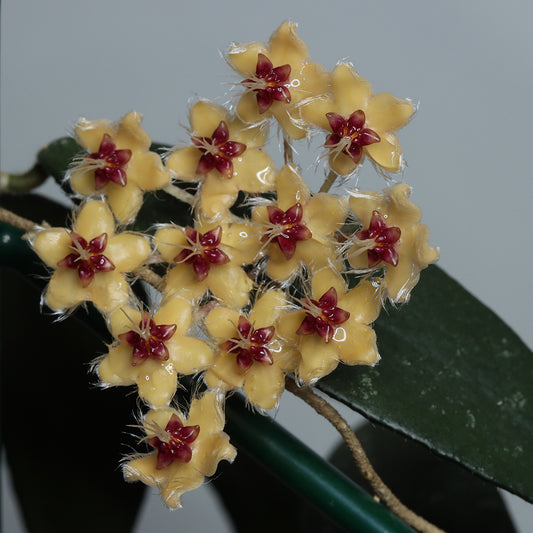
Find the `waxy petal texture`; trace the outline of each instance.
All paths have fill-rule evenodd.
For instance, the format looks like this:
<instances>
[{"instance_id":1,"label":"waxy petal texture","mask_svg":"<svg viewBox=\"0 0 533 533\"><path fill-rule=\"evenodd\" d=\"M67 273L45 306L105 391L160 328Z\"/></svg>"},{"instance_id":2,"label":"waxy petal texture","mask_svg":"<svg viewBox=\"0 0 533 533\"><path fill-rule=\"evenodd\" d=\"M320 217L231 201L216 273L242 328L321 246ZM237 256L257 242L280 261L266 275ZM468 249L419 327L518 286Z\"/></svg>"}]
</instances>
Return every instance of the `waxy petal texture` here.
<instances>
[{"instance_id":1,"label":"waxy petal texture","mask_svg":"<svg viewBox=\"0 0 533 533\"><path fill-rule=\"evenodd\" d=\"M403 162L401 146L394 132L404 127L409 121L414 112L414 107L409 100L397 98L388 93L372 94L372 88L367 80L358 75L351 64L345 63L336 66L332 73L332 94L322 99L311 100L301 109L304 120L328 132L324 145L329 157L329 167L340 175L347 175L355 171L367 155L379 166L388 172L397 172L403 168Z\"/></svg>"},{"instance_id":2,"label":"waxy petal texture","mask_svg":"<svg viewBox=\"0 0 533 533\"><path fill-rule=\"evenodd\" d=\"M115 215L120 222L128 222L136 215L142 204L143 191L150 191L162 188L170 182L170 174L164 166L158 154L149 151L151 139L141 127L142 116L132 111L115 124L106 120L98 120L90 121L83 118L78 121L75 131L77 141L90 153L75 164L68 174L73 188L78 194L89 196L96 194L106 194Z\"/></svg>"},{"instance_id":3,"label":"waxy petal texture","mask_svg":"<svg viewBox=\"0 0 533 533\"><path fill-rule=\"evenodd\" d=\"M374 212L379 212L380 217L386 217L386 225L390 228L398 228L400 236L393 244L396 255L388 262L384 257L378 264L374 261L380 257L373 257L368 252L361 253L361 247L363 243L357 236L350 240L351 246L347 251L347 257L353 267L362 270L376 266L385 268L384 283L389 299L394 302L404 303L409 300L411 291L419 280L420 271L438 259L439 254L437 249L428 244L429 234L427 227L421 223L421 210L409 200L411 189L407 184L399 184L393 187L385 189L383 193L354 191L349 201L351 208L363 225L363 232L369 232L373 220L376 225ZM399 235L395 232L387 237L389 241L394 240Z\"/></svg>"},{"instance_id":4,"label":"waxy petal texture","mask_svg":"<svg viewBox=\"0 0 533 533\"><path fill-rule=\"evenodd\" d=\"M143 420L147 440L158 449L148 454L131 460L124 464L124 476L129 481L141 481L150 486L159 488L163 501L171 508L181 508L181 498L183 494L201 485L205 477L214 475L219 462L225 460L232 462L236 455L236 450L229 442L229 437L222 431L224 424L224 416L221 403L223 399L215 393L209 392L192 402L188 418L178 411L167 407L150 411ZM173 440L172 437L177 437L172 446L178 448L178 452L170 453L169 446L163 447L164 453L159 453L162 446L155 441Z\"/></svg>"}]
</instances>

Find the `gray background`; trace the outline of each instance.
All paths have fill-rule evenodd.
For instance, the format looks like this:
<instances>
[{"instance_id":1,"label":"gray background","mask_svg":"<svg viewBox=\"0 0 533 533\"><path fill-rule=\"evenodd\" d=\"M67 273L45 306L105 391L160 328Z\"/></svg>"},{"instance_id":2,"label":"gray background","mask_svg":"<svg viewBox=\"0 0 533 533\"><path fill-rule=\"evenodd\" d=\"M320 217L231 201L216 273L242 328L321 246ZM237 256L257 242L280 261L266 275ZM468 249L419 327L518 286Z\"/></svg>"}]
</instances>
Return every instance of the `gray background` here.
<instances>
[{"instance_id":1,"label":"gray background","mask_svg":"<svg viewBox=\"0 0 533 533\"><path fill-rule=\"evenodd\" d=\"M227 102L229 83L239 81L218 53L232 42L265 41L285 18L299 23L299 35L308 43L312 59L331 69L339 59L348 58L373 85L375 92L385 91L420 100L420 109L414 120L400 134L408 166L403 177L414 189L412 198L424 211L424 221L431 229L431 242L441 248L441 266L499 314L533 347L531 310L533 256L529 218L532 190L533 3L522 1L497 2L490 0L431 2L411 0L340 1L212 1L182 2L158 0L144 1L3 0L1 7L1 169L16 171L31 167L35 152L47 142L70 132L78 117L118 119L132 109L144 113L143 125L154 140L175 144L186 140L187 106L190 99L200 96ZM186 530L189 519L195 524L192 531L229 531L208 485L184 497L184 509L169 514L155 496L146 500L138 533L157 527L161 531ZM284 397L277 418L321 453L326 454L337 440L334 432L294 399ZM316 190L323 176L305 142L297 144L305 176ZM12 521L17 519L8 490L9 479L4 477L4 530L17 533L24 530ZM522 532L533 530L533 514L529 505L514 497L511 501ZM385 185L367 164L359 180L360 187L379 189ZM46 193L54 194L53 187L45 186Z\"/></svg>"}]
</instances>

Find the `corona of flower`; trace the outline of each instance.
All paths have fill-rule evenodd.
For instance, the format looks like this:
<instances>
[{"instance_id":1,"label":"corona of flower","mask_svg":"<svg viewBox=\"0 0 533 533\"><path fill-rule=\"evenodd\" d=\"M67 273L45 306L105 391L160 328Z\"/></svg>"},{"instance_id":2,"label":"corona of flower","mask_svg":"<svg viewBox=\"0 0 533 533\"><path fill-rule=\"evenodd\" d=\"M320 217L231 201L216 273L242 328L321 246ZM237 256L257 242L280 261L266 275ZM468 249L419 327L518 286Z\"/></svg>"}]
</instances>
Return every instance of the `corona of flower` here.
<instances>
[{"instance_id":1,"label":"corona of flower","mask_svg":"<svg viewBox=\"0 0 533 533\"><path fill-rule=\"evenodd\" d=\"M238 308L246 305L253 283L241 266L251 263L259 251L259 241L254 235L254 230L250 225L238 222L223 222L218 219L199 217L194 228L189 227L165 226L159 229L155 236L158 250L162 258L172 266L166 277L166 293L180 295L192 301L198 300L208 291L231 307Z\"/></svg>"},{"instance_id":2,"label":"corona of flower","mask_svg":"<svg viewBox=\"0 0 533 533\"><path fill-rule=\"evenodd\" d=\"M168 157L167 166L182 181L201 182L200 208L210 217L214 217L223 210L232 206L240 190L250 193L261 193L275 189L275 169L273 161L267 153L260 149L266 140L268 131L264 128L251 127L232 115L224 108L206 100L200 100L190 110L191 137L192 145L179 149Z\"/></svg>"},{"instance_id":3,"label":"corona of flower","mask_svg":"<svg viewBox=\"0 0 533 533\"><path fill-rule=\"evenodd\" d=\"M262 238L264 251L268 258L267 272L274 280L285 281L297 273L303 265L315 270L337 260L331 241L331 236L343 224L346 213L346 206L340 198L326 193L318 193L312 197L308 187L294 166L286 165L280 171L277 184L277 202L259 206L254 209L252 218L257 225Z\"/></svg>"},{"instance_id":4,"label":"corona of flower","mask_svg":"<svg viewBox=\"0 0 533 533\"><path fill-rule=\"evenodd\" d=\"M321 66L308 60L309 52L307 46L297 35L295 23L285 22L272 35L267 45L256 42L240 45L236 44L231 47L228 53L228 61L243 78L241 85L246 89L237 107L237 113L245 122L256 123L273 115L291 139L299 139L305 137L307 130L300 116L300 106L304 100L327 92L329 80L326 72Z\"/></svg>"},{"instance_id":5,"label":"corona of flower","mask_svg":"<svg viewBox=\"0 0 533 533\"><path fill-rule=\"evenodd\" d=\"M300 348L301 360L295 374L303 381L312 383L333 371L341 361L347 364L375 364L379 358L376 342L376 335L370 325L378 316L381 306L378 289L370 281L361 281L353 290L348 290L342 277L334 269L324 268L312 277L312 295L301 300L301 309L289 313L280 320L279 335Z\"/></svg>"},{"instance_id":6,"label":"corona of flower","mask_svg":"<svg viewBox=\"0 0 533 533\"><path fill-rule=\"evenodd\" d=\"M325 147L329 156L329 167L340 175L348 175L357 169L366 154L379 166L389 172L398 172L403 166L402 151L398 138L393 132L405 126L412 116L414 109L410 100L399 99L388 93L381 93L373 96L370 83L356 73L352 65L344 63L336 66L332 74L333 95L329 97L311 100L302 110L302 115L305 120L329 132L325 141Z\"/></svg>"},{"instance_id":7,"label":"corona of flower","mask_svg":"<svg viewBox=\"0 0 533 533\"><path fill-rule=\"evenodd\" d=\"M106 120L98 120L90 121L83 118L78 121L75 131L77 140L90 154L80 158L70 171L71 186L77 193L87 196L104 193L116 217L122 223L130 221L137 213L142 204L143 191L151 191L162 188L170 182L170 175L157 154L149 151L151 142L149 136L141 127L141 115L132 111L115 124Z\"/></svg>"},{"instance_id":8,"label":"corona of flower","mask_svg":"<svg viewBox=\"0 0 533 533\"><path fill-rule=\"evenodd\" d=\"M214 364L205 375L206 382L210 388L219 388L225 391L239 388L243 389L249 402L263 409L271 409L276 406L284 389L284 371L293 370L296 360L295 351L284 344L276 333L276 326L287 305L284 295L278 291L268 291L261 296L247 316L241 314L237 311L223 307L218 307L212 310L206 319L207 330L218 346L218 354Z\"/></svg>"},{"instance_id":9,"label":"corona of flower","mask_svg":"<svg viewBox=\"0 0 533 533\"><path fill-rule=\"evenodd\" d=\"M409 301L411 291L418 282L421 270L438 259L439 254L437 249L429 245L429 232L428 227L420 223L422 214L419 208L409 200L411 189L407 184L399 184L393 187L385 189L383 193L373 192L353 191L349 200L350 207L362 223L362 230L354 234L347 242L347 257L351 265L358 270L385 268L384 285L390 301L402 303Z\"/></svg>"},{"instance_id":10,"label":"corona of flower","mask_svg":"<svg viewBox=\"0 0 533 533\"><path fill-rule=\"evenodd\" d=\"M222 460L233 461L236 455L236 450L229 442L229 438L223 431L225 421L222 404L222 398L211 392L207 392L199 399L193 400L187 418L180 412L168 407L151 410L146 416L143 424L146 435L143 440L148 442L154 448L152 452L138 457L126 462L123 469L127 481L141 481L147 485L159 488L162 499L170 508L180 508L183 494L198 487L203 483L205 476L211 476L215 474L218 464Z\"/></svg>"},{"instance_id":11,"label":"corona of flower","mask_svg":"<svg viewBox=\"0 0 533 533\"><path fill-rule=\"evenodd\" d=\"M192 311L190 303L181 298L171 298L153 314L129 307L119 309L110 316L111 331L119 342L112 346L107 356L103 358L98 367L98 375L105 385L128 385L137 384L139 396L145 401L156 407L168 404L174 395L177 387L177 376L193 374L205 370L213 361L213 352L206 343L196 338L185 336L191 326Z\"/></svg>"},{"instance_id":12,"label":"corona of flower","mask_svg":"<svg viewBox=\"0 0 533 533\"><path fill-rule=\"evenodd\" d=\"M72 308L81 303L91 301L104 313L108 313L127 302L131 293L128 283L123 273L132 272L141 267L150 254L150 246L148 240L142 235L126 232L115 234L115 224L113 216L106 203L98 201L88 201L83 206L76 217L73 229L57 228L41 229L32 240L34 250L49 267L55 269L45 294L45 302L53 310L62 311Z\"/></svg>"}]
</instances>

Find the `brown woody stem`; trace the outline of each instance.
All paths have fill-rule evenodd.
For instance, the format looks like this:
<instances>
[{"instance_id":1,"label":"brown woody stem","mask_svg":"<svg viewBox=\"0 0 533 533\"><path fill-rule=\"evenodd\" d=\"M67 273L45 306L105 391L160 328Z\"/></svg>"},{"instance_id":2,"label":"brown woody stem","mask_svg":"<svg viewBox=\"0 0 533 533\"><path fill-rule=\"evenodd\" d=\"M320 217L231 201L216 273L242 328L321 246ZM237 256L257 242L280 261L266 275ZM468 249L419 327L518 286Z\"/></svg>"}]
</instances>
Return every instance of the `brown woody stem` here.
<instances>
[{"instance_id":1,"label":"brown woody stem","mask_svg":"<svg viewBox=\"0 0 533 533\"><path fill-rule=\"evenodd\" d=\"M338 176L338 174L331 170L330 170L326 178L319 191L320 192L328 192L336 180Z\"/></svg>"},{"instance_id":2,"label":"brown woody stem","mask_svg":"<svg viewBox=\"0 0 533 533\"><path fill-rule=\"evenodd\" d=\"M283 136L283 146L284 162L286 165L289 164L293 164L293 148L290 139L284 131Z\"/></svg>"},{"instance_id":3,"label":"brown woody stem","mask_svg":"<svg viewBox=\"0 0 533 533\"><path fill-rule=\"evenodd\" d=\"M39 225L32 221L19 216L12 212L4 208L0 208L0 222L4 222L12 226L25 231L30 231L34 229L34 228Z\"/></svg>"},{"instance_id":4,"label":"brown woody stem","mask_svg":"<svg viewBox=\"0 0 533 533\"><path fill-rule=\"evenodd\" d=\"M410 526L423 533L444 533L441 529L428 522L405 506L389 489L375 471L355 434L347 423L334 407L308 387L299 387L292 378L286 376L286 388L314 408L316 412L325 417L338 431L347 445L358 467L362 474L372 487L376 496L400 518Z\"/></svg>"}]
</instances>

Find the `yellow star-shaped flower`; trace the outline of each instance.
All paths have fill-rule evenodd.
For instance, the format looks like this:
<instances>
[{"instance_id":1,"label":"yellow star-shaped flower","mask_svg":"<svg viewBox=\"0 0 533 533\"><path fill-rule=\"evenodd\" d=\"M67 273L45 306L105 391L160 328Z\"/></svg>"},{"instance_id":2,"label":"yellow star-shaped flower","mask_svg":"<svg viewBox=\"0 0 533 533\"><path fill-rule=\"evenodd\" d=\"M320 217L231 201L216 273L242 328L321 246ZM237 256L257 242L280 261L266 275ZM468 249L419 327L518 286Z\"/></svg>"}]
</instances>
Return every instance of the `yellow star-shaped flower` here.
<instances>
[{"instance_id":1,"label":"yellow star-shaped flower","mask_svg":"<svg viewBox=\"0 0 533 533\"><path fill-rule=\"evenodd\" d=\"M143 400L156 407L167 405L174 395L177 387L177 376L193 374L204 370L212 363L214 355L210 347L199 339L186 336L192 324L192 311L190 303L181 298L172 298L166 302L153 314L132 308L122 308L113 313L110 318L111 331L118 342L111 346L109 352L101 361L98 367L98 375L105 385L128 385L137 384L139 395Z\"/></svg>"},{"instance_id":2,"label":"yellow star-shaped flower","mask_svg":"<svg viewBox=\"0 0 533 533\"><path fill-rule=\"evenodd\" d=\"M353 289L349 290L339 273L329 268L324 268L313 276L311 295L301 301L302 309L288 313L279 321L279 335L300 348L301 361L296 370L297 377L305 382L312 383L333 371L340 361L350 365L361 364L375 364L379 359L375 333L370 325L378 316L381 308L380 289L368 281L362 281Z\"/></svg>"},{"instance_id":3,"label":"yellow star-shaped flower","mask_svg":"<svg viewBox=\"0 0 533 533\"><path fill-rule=\"evenodd\" d=\"M239 191L251 193L263 193L275 189L275 180L276 174L274 164L269 155L261 149L267 138L267 128L252 127L233 116L223 107L206 100L200 100L190 110L191 135L192 145L178 149L167 158L167 167L174 172L177 178L184 181L201 182L200 197L200 207L208 217L213 217L232 206L236 199Z\"/></svg>"},{"instance_id":4,"label":"yellow star-shaped flower","mask_svg":"<svg viewBox=\"0 0 533 533\"><path fill-rule=\"evenodd\" d=\"M105 202L97 201L89 201L84 204L75 218L73 230L62 228L48 228L40 230L31 239L32 246L41 259L51 268L55 269L45 293L44 300L50 308L57 311L64 311L74 307L83 302L91 301L102 313L108 313L128 302L131 294L130 287L123 273L132 272L141 267L151 253L149 242L144 236L130 232L115 233L115 223L112 213Z\"/></svg>"},{"instance_id":5,"label":"yellow star-shaped flower","mask_svg":"<svg viewBox=\"0 0 533 533\"><path fill-rule=\"evenodd\" d=\"M237 106L237 113L245 122L256 123L273 116L285 131L288 136L294 139L303 139L307 133L307 128L300 115L300 108L304 100L323 94L328 90L329 78L327 72L319 64L309 61L309 52L306 44L298 37L295 23L285 22L272 34L268 44L253 42L244 45L234 44L230 49L227 56L230 63L238 73L245 78L241 83L246 89Z\"/></svg>"},{"instance_id":6,"label":"yellow star-shaped flower","mask_svg":"<svg viewBox=\"0 0 533 533\"><path fill-rule=\"evenodd\" d=\"M221 397L212 392L207 392L199 399L193 400L187 418L180 412L168 407L152 410L146 416L143 424L146 434L145 440L156 449L152 452L124 463L123 471L126 481L141 481L147 485L159 488L162 500L171 508L181 508L181 499L183 494L198 487L203 483L205 476L211 476L215 474L218 464L222 460L233 461L236 455L236 450L229 442L229 437L223 431L225 423Z\"/></svg>"},{"instance_id":7,"label":"yellow star-shaped flower","mask_svg":"<svg viewBox=\"0 0 533 533\"><path fill-rule=\"evenodd\" d=\"M336 66L332 74L332 96L311 100L301 109L304 120L330 132L326 138L325 147L329 156L329 167L339 175L348 175L357 169L367 155L379 166L389 172L397 172L403 168L402 150L398 139L394 132L406 126L415 110L410 100L396 98L388 92L373 95L370 83L356 72L351 64L344 63Z\"/></svg>"},{"instance_id":8,"label":"yellow star-shaped flower","mask_svg":"<svg viewBox=\"0 0 533 533\"><path fill-rule=\"evenodd\" d=\"M429 231L426 225L420 223L422 214L419 208L409 200L411 189L407 184L399 184L380 192L354 190L349 200L350 207L363 225L363 229L352 236L345 244L348 260L353 267L359 270L378 268L385 268L384 285L389 299L396 303L404 303L409 300L411 291L418 282L421 270L437 260L439 256L438 249L429 244Z\"/></svg>"},{"instance_id":9,"label":"yellow star-shaped flower","mask_svg":"<svg viewBox=\"0 0 533 533\"><path fill-rule=\"evenodd\" d=\"M158 154L149 151L151 143L150 137L141 127L141 115L131 111L116 124L106 120L98 120L90 121L84 118L79 120L75 129L75 136L78 141L90 154L80 158L69 172L71 185L75 192L85 196L105 194L113 212L120 223L127 223L133 219L141 207L144 191L152 191L165 187L170 181L170 174L163 164Z\"/></svg>"}]
</instances>

